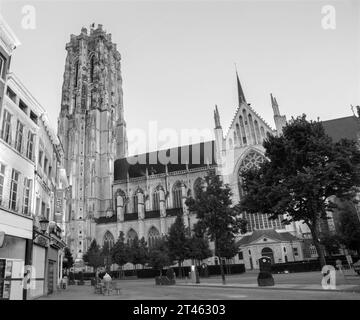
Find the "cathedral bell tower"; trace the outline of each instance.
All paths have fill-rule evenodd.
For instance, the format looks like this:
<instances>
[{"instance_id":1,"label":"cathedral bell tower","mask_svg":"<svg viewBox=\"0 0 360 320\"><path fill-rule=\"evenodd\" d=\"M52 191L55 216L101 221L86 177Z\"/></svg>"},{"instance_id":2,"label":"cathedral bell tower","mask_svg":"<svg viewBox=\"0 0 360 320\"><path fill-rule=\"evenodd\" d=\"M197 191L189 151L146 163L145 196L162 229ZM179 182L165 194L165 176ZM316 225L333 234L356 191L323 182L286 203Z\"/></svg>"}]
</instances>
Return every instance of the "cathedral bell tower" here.
<instances>
[{"instance_id":1,"label":"cathedral bell tower","mask_svg":"<svg viewBox=\"0 0 360 320\"><path fill-rule=\"evenodd\" d=\"M91 241L95 236L95 225L94 218L113 215L112 198L113 168L114 160L119 157L126 157L127 150L126 124L124 118L122 83L120 64L121 57L114 44L111 40L111 34L106 33L100 24L96 29L91 28L90 33L83 27L79 36L71 35L70 41L66 46L67 53L62 90L61 110L58 122L58 134L64 148L65 158L65 165L72 192L72 196L70 212L67 218L68 226L67 241L75 257L79 260L87 249Z\"/></svg>"}]
</instances>

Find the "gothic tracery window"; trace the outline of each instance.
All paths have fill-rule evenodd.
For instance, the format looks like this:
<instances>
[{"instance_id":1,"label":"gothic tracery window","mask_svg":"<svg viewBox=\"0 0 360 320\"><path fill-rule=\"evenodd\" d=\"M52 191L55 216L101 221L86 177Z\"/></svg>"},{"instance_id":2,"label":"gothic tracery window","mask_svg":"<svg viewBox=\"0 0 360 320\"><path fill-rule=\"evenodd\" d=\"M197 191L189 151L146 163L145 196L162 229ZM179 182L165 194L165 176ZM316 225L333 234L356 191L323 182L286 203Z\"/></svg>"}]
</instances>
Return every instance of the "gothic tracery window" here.
<instances>
[{"instance_id":1,"label":"gothic tracery window","mask_svg":"<svg viewBox=\"0 0 360 320\"><path fill-rule=\"evenodd\" d=\"M181 208L182 206L182 187L180 182L177 182L174 186L172 191L173 203L173 208Z\"/></svg>"},{"instance_id":2,"label":"gothic tracery window","mask_svg":"<svg viewBox=\"0 0 360 320\"><path fill-rule=\"evenodd\" d=\"M107 231L104 236L103 241L103 245L105 246L106 244L108 248L112 248L113 246L115 241L114 237L110 231Z\"/></svg>"},{"instance_id":3,"label":"gothic tracery window","mask_svg":"<svg viewBox=\"0 0 360 320\"><path fill-rule=\"evenodd\" d=\"M148 244L149 248L153 247L157 244L156 243L160 238L160 234L158 230L153 226L152 226L149 231L148 236Z\"/></svg>"},{"instance_id":4,"label":"gothic tracery window","mask_svg":"<svg viewBox=\"0 0 360 320\"><path fill-rule=\"evenodd\" d=\"M92 83L94 80L94 71L95 63L95 59L94 54L91 58L90 63L90 82Z\"/></svg>"},{"instance_id":5,"label":"gothic tracery window","mask_svg":"<svg viewBox=\"0 0 360 320\"><path fill-rule=\"evenodd\" d=\"M160 191L157 187L154 191L153 196L153 211L159 211L160 209Z\"/></svg>"},{"instance_id":6,"label":"gothic tracery window","mask_svg":"<svg viewBox=\"0 0 360 320\"><path fill-rule=\"evenodd\" d=\"M134 229L130 229L127 234L127 240L131 246L132 243L138 236L135 230Z\"/></svg>"}]
</instances>

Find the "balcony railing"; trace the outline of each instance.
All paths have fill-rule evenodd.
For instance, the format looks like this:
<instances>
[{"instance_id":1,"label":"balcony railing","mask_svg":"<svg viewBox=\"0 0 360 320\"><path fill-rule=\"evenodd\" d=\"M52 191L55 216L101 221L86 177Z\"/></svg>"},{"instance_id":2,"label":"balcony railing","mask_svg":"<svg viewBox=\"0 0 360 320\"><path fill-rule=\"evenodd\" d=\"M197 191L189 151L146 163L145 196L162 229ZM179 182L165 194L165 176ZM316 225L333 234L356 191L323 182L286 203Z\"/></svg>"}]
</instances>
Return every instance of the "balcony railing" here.
<instances>
[{"instance_id":1,"label":"balcony railing","mask_svg":"<svg viewBox=\"0 0 360 320\"><path fill-rule=\"evenodd\" d=\"M181 208L168 208L170 209L166 209L166 215L169 216L176 216L180 214L183 214L183 209Z\"/></svg>"},{"instance_id":2,"label":"balcony railing","mask_svg":"<svg viewBox=\"0 0 360 320\"><path fill-rule=\"evenodd\" d=\"M101 216L103 217L96 218L94 219L97 224L100 224L113 223L117 221L117 217L118 216L114 215L110 217Z\"/></svg>"},{"instance_id":3,"label":"balcony railing","mask_svg":"<svg viewBox=\"0 0 360 320\"><path fill-rule=\"evenodd\" d=\"M124 221L133 221L138 219L138 213L134 212L136 213L128 213L124 214Z\"/></svg>"},{"instance_id":4,"label":"balcony railing","mask_svg":"<svg viewBox=\"0 0 360 320\"><path fill-rule=\"evenodd\" d=\"M160 216L160 212L159 210L155 210L153 211L146 211L145 214L145 219L154 218L159 218Z\"/></svg>"}]
</instances>

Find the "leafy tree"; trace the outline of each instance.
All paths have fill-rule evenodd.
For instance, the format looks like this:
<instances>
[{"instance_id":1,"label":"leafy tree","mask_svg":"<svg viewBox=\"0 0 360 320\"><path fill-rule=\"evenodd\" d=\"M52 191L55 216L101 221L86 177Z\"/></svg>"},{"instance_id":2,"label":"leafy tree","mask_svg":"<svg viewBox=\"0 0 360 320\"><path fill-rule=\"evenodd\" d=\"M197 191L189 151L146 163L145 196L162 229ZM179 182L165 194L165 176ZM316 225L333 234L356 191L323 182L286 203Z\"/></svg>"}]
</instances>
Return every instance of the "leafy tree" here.
<instances>
[{"instance_id":1,"label":"leafy tree","mask_svg":"<svg viewBox=\"0 0 360 320\"><path fill-rule=\"evenodd\" d=\"M163 238L158 240L152 248L150 248L149 255L149 265L155 269L159 270L160 274L161 277L162 275L162 269L167 266L169 266L173 264L173 262L170 257L168 245L166 238Z\"/></svg>"},{"instance_id":2,"label":"leafy tree","mask_svg":"<svg viewBox=\"0 0 360 320\"><path fill-rule=\"evenodd\" d=\"M101 250L101 255L104 262L105 267L108 272L112 263L111 248L108 242L104 242L104 244Z\"/></svg>"},{"instance_id":3,"label":"leafy tree","mask_svg":"<svg viewBox=\"0 0 360 320\"><path fill-rule=\"evenodd\" d=\"M64 252L63 269L64 269L68 271L74 264L74 260L70 250L68 247L65 247Z\"/></svg>"},{"instance_id":4,"label":"leafy tree","mask_svg":"<svg viewBox=\"0 0 360 320\"><path fill-rule=\"evenodd\" d=\"M170 255L172 260L176 260L178 263L180 276L183 277L182 266L183 261L187 258L188 254L188 250L186 233L187 233L184 222L182 214L179 214L176 218L174 222L170 227L167 239Z\"/></svg>"},{"instance_id":5,"label":"leafy tree","mask_svg":"<svg viewBox=\"0 0 360 320\"><path fill-rule=\"evenodd\" d=\"M339 204L339 224L340 242L346 246L349 249L357 251L358 254L360 254L360 222L357 213L356 209L352 203L348 201Z\"/></svg>"},{"instance_id":6,"label":"leafy tree","mask_svg":"<svg viewBox=\"0 0 360 320\"><path fill-rule=\"evenodd\" d=\"M337 254L341 245L341 238L340 236L336 234L332 234L331 232L322 232L320 235L320 242L323 246L329 255L332 256L333 254Z\"/></svg>"},{"instance_id":7,"label":"leafy tree","mask_svg":"<svg viewBox=\"0 0 360 320\"><path fill-rule=\"evenodd\" d=\"M130 261L130 252L129 247L125 241L124 233L121 231L119 235L119 237L117 241L114 245L111 250L111 255L112 261L120 266L121 277L122 275L123 277L123 266Z\"/></svg>"},{"instance_id":8,"label":"leafy tree","mask_svg":"<svg viewBox=\"0 0 360 320\"><path fill-rule=\"evenodd\" d=\"M83 259L86 264L94 268L96 273L96 270L100 267L104 265L104 261L102 256L101 253L100 247L97 243L95 238L91 243L90 246L87 251L83 256Z\"/></svg>"},{"instance_id":9,"label":"leafy tree","mask_svg":"<svg viewBox=\"0 0 360 320\"><path fill-rule=\"evenodd\" d=\"M196 233L200 235L208 234L210 241L214 241L215 251L215 255L222 261L222 255L234 246L236 236L241 228L242 220L238 215L238 209L233 207L231 197L232 193L229 185L223 183L219 175L216 175L214 171L210 171L206 177L202 187L199 187L196 191L196 198L189 197L186 201L186 203L190 211L196 212L198 221L195 227ZM220 267L223 282L225 285L225 276L223 264L221 262Z\"/></svg>"},{"instance_id":10,"label":"leafy tree","mask_svg":"<svg viewBox=\"0 0 360 320\"><path fill-rule=\"evenodd\" d=\"M319 255L321 266L325 265L325 257L319 241L319 226L322 219L326 219L326 213L333 210L335 205L330 196L335 196L341 199L350 199L354 197L356 189L360 184L359 166L360 160L360 152L357 148L355 141L344 140L334 143L330 137L326 135L323 127L320 122L307 121L305 115L295 118L283 128L283 134L279 136L269 135L263 144L266 150L265 156L270 160L261 164L259 168L253 168L246 171L242 174L245 195L240 204L241 210L251 213L262 213L271 214L273 218L280 216L284 219L284 223L288 224L294 221L303 221L310 229L313 242Z\"/></svg>"},{"instance_id":11,"label":"leafy tree","mask_svg":"<svg viewBox=\"0 0 360 320\"><path fill-rule=\"evenodd\" d=\"M200 261L213 256L213 254L210 248L209 249L209 244L208 240L203 237L194 234L191 238L187 239L188 245L188 255L187 253L188 258L193 259L198 263L194 263L198 265Z\"/></svg>"},{"instance_id":12,"label":"leafy tree","mask_svg":"<svg viewBox=\"0 0 360 320\"><path fill-rule=\"evenodd\" d=\"M143 236L140 240L136 237L135 237L133 241L129 244L130 251L129 252L129 262L131 262L134 266L136 270L136 264L140 264L143 266L147 263L148 259L148 255L149 255L146 241L145 240Z\"/></svg>"}]
</instances>

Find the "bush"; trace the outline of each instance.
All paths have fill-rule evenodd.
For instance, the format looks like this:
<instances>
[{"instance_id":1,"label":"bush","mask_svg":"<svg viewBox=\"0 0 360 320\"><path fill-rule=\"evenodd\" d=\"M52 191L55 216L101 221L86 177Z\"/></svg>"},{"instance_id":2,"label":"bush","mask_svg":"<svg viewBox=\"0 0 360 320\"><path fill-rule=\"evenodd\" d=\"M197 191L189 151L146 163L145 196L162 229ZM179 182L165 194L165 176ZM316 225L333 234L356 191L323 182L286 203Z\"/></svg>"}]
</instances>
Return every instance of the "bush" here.
<instances>
[{"instance_id":1,"label":"bush","mask_svg":"<svg viewBox=\"0 0 360 320\"><path fill-rule=\"evenodd\" d=\"M315 260L304 261L300 261L283 263L273 264L271 267L271 272L274 273L281 273L285 272L285 270L289 272L304 272L321 271L321 269L319 259L313 259ZM345 256L335 256L333 257L326 257L326 263L335 267L336 265L336 260L341 260L343 265L347 265L347 261ZM352 257L355 262L354 258L356 257Z\"/></svg>"}]
</instances>

